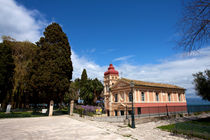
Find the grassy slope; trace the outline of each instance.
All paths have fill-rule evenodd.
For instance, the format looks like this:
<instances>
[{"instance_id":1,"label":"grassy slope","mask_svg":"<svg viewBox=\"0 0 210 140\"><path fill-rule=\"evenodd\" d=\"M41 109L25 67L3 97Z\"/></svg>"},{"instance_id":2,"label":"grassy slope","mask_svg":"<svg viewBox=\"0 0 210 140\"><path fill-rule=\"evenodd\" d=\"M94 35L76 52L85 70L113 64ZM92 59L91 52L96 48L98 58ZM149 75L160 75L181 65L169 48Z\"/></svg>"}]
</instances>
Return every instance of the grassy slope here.
<instances>
[{"instance_id":1,"label":"grassy slope","mask_svg":"<svg viewBox=\"0 0 210 140\"><path fill-rule=\"evenodd\" d=\"M157 127L163 130L169 131L174 133L185 134L185 135L197 137L206 139L210 139L210 116L209 118L205 118L197 120L184 122L168 125Z\"/></svg>"}]
</instances>

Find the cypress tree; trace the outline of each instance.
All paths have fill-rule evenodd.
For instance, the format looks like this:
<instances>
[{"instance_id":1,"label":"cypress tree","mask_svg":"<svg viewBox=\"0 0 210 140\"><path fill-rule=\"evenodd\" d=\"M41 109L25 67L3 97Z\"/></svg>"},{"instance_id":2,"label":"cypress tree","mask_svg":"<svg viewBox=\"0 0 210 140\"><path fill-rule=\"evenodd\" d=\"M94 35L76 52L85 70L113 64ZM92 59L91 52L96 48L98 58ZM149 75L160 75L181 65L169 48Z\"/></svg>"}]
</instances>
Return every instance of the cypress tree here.
<instances>
[{"instance_id":1,"label":"cypress tree","mask_svg":"<svg viewBox=\"0 0 210 140\"><path fill-rule=\"evenodd\" d=\"M81 81L81 86L85 84L87 82L88 78L87 74L86 69L83 69L83 71L81 76L81 80L80 83Z\"/></svg>"},{"instance_id":2,"label":"cypress tree","mask_svg":"<svg viewBox=\"0 0 210 140\"><path fill-rule=\"evenodd\" d=\"M33 98L36 103L43 102L49 102L49 100L53 100L58 103L59 102L63 100L63 97L65 93L69 90L70 81L72 78L72 74L73 68L71 58L71 49L66 34L63 32L61 27L56 23L52 23L45 29L44 33L44 37L41 37L37 44L40 48L37 52L36 56L32 61L32 63L30 67L30 74L28 75L29 79L29 86L27 87L30 87L28 91L33 91Z\"/></svg>"}]
</instances>

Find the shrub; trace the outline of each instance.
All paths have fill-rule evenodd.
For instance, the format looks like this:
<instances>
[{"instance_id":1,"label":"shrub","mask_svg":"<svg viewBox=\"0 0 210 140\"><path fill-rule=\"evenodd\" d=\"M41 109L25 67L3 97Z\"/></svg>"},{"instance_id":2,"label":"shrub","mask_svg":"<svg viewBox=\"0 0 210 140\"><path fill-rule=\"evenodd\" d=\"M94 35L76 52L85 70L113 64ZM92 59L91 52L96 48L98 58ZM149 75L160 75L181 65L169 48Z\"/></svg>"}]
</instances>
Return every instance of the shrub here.
<instances>
[{"instance_id":1,"label":"shrub","mask_svg":"<svg viewBox=\"0 0 210 140\"><path fill-rule=\"evenodd\" d=\"M80 116L81 117L82 117L84 113L84 109L82 108L78 108L77 110Z\"/></svg>"},{"instance_id":2,"label":"shrub","mask_svg":"<svg viewBox=\"0 0 210 140\"><path fill-rule=\"evenodd\" d=\"M183 114L179 114L180 117L183 117Z\"/></svg>"}]
</instances>

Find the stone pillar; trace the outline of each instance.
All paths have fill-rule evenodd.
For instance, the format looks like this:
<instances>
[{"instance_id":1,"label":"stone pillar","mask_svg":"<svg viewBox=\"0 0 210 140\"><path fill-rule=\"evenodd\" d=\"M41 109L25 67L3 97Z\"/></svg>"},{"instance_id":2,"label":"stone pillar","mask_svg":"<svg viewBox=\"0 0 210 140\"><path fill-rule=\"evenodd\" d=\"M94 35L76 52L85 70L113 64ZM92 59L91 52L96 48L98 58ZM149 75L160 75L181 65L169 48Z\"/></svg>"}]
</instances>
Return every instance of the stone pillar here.
<instances>
[{"instance_id":1,"label":"stone pillar","mask_svg":"<svg viewBox=\"0 0 210 140\"><path fill-rule=\"evenodd\" d=\"M73 114L74 104L74 100L71 100L70 103L70 114L68 115L72 116Z\"/></svg>"},{"instance_id":2,"label":"stone pillar","mask_svg":"<svg viewBox=\"0 0 210 140\"><path fill-rule=\"evenodd\" d=\"M53 111L54 101L52 100L50 101L49 110L49 116L52 116L53 115Z\"/></svg>"}]
</instances>

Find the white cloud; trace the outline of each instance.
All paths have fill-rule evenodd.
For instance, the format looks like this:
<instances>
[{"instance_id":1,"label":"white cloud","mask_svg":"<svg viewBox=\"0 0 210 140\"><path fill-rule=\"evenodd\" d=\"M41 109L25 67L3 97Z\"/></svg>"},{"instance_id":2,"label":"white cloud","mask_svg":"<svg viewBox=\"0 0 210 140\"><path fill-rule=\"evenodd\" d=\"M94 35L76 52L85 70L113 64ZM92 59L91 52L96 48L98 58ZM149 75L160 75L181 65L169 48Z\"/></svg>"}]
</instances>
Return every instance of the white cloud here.
<instances>
[{"instance_id":1,"label":"white cloud","mask_svg":"<svg viewBox=\"0 0 210 140\"><path fill-rule=\"evenodd\" d=\"M129 56L125 56L119 57L114 59L113 62L120 61L125 61L135 56L133 55L127 55Z\"/></svg>"},{"instance_id":2,"label":"white cloud","mask_svg":"<svg viewBox=\"0 0 210 140\"><path fill-rule=\"evenodd\" d=\"M188 56L182 54L178 55L172 60L167 60L159 64L146 65L140 66L136 66L128 64L123 64L117 67L118 70L123 73L123 77L127 77L133 79L146 81L155 82L167 83L177 85L186 88L187 90L186 92L188 96L195 96L195 93L193 83L193 78L192 74L197 72L199 71L203 71L206 69L210 69L210 62L209 64L210 56L210 47L206 47L208 48L200 49L198 53L193 52L192 55Z\"/></svg>"},{"instance_id":3,"label":"white cloud","mask_svg":"<svg viewBox=\"0 0 210 140\"><path fill-rule=\"evenodd\" d=\"M84 57L80 57L73 51L72 50L72 55L73 69L74 69L73 72L73 79L78 78L80 78L82 73L83 69L86 69L87 71L88 77L93 78L97 78L101 80L103 80L103 76L104 72L106 69L106 67L104 66L100 66L94 62L89 60L88 59Z\"/></svg>"},{"instance_id":4,"label":"white cloud","mask_svg":"<svg viewBox=\"0 0 210 140\"><path fill-rule=\"evenodd\" d=\"M130 78L131 79L147 81L152 82L156 82L172 84L177 85L183 87L187 89L186 93L188 98L189 97L194 97L195 95L194 87L192 81L193 83L193 78L192 74L197 72L199 71L203 71L206 69L210 69L210 62L209 64L210 56L210 47L206 47L208 48L201 49L197 52L194 52L190 55L180 54L173 56L173 59L170 58L158 64L153 64L138 66L140 65L132 65L128 63L121 64L117 66L115 66L115 69L122 73L122 77ZM108 66L102 66L98 65L94 62L87 59L83 57L81 58L73 52L72 59L74 67L74 78L79 77L80 77L82 72L83 68L86 68L88 75L92 78L98 77L101 80L103 80L103 75L106 70L107 70Z\"/></svg>"},{"instance_id":5,"label":"white cloud","mask_svg":"<svg viewBox=\"0 0 210 140\"><path fill-rule=\"evenodd\" d=\"M44 27L45 25L45 21L42 17L40 13L36 10L29 10L22 6L18 4L13 0L0 0L0 36L5 35L10 36L15 39L19 41L28 40L34 42L38 41L41 35L41 31Z\"/></svg>"},{"instance_id":6,"label":"white cloud","mask_svg":"<svg viewBox=\"0 0 210 140\"><path fill-rule=\"evenodd\" d=\"M193 89L193 78L192 74L206 69L210 69L210 62L209 64L210 56L210 47L206 47L208 48L201 49L197 52L195 52L190 55L183 54L179 54L160 62L159 64L153 64L138 66L140 65L132 65L124 61L135 56L130 55L114 59L113 62L122 61L123 63L114 67L121 73L122 71L122 76L132 79L148 81L153 82L157 82L173 84L186 88L188 97L191 96L195 96L195 92ZM29 10L18 4L13 0L0 0L0 35L8 35L20 41L24 40L28 40L33 42L38 41L40 37L42 32L41 30L46 26L45 21L37 10ZM84 68L86 69L89 77L94 78L96 77L103 81L103 73L107 70L109 63L105 66L101 66L92 61L78 55L72 50L72 58L74 70L73 73L73 79L80 77L82 72ZM95 48L89 51L91 52L95 52ZM109 51L115 51L114 49Z\"/></svg>"}]
</instances>

